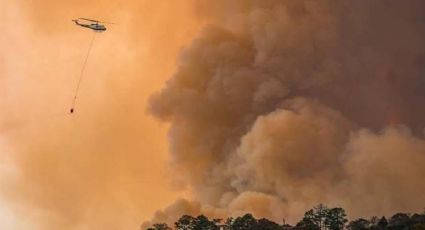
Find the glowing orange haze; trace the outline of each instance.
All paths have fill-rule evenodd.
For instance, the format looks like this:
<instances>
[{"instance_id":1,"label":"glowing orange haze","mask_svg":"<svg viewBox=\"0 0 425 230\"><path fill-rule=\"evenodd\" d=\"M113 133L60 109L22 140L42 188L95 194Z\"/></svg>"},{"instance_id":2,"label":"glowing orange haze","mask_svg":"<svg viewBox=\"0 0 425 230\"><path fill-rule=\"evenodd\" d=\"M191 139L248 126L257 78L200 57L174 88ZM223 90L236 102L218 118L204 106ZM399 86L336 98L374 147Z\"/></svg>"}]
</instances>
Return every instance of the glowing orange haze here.
<instances>
[{"instance_id":1,"label":"glowing orange haze","mask_svg":"<svg viewBox=\"0 0 425 230\"><path fill-rule=\"evenodd\" d=\"M290 224L300 218L306 209L320 202L346 208L351 218L402 212L417 212L425 201L425 184L419 183L425 173L425 139L423 135L425 104L423 69L425 59L423 1L352 1L266 0L162 1L140 0L84 1L23 0L1 4L0 18L3 34L0 38L0 108L3 115L0 120L0 221L5 229L134 229L147 218L146 226L161 220L171 224L182 214L206 214L213 218L248 213L278 221L284 216ZM104 33L97 36L81 87L75 114L67 114L92 32L71 24L74 17L84 17L116 22ZM146 114L146 108L156 117L170 124L168 137L165 133L168 127ZM179 192L174 192L167 179L171 172ZM168 142L172 164L166 164ZM188 46L178 59L178 53L184 45ZM174 200L182 195L191 199ZM169 205L152 216L153 211ZM164 84L172 73L172 80Z\"/></svg>"},{"instance_id":2,"label":"glowing orange haze","mask_svg":"<svg viewBox=\"0 0 425 230\"><path fill-rule=\"evenodd\" d=\"M167 149L166 127L145 113L147 96L159 89L173 72L177 53L197 32L201 22L195 17L190 2L140 1L59 1L53 0L23 1L1 1L0 28L6 36L0 36L0 108L2 112L0 119L0 200L2 205L0 223L14 229L100 229L135 229L145 219L149 218L155 210L166 205L176 198L177 193L171 191L166 171ZM115 26L110 24L106 33L98 34L88 64L82 84L75 115L67 115L85 53L92 35L90 31L72 25L71 18L84 17L116 22Z\"/></svg>"}]
</instances>

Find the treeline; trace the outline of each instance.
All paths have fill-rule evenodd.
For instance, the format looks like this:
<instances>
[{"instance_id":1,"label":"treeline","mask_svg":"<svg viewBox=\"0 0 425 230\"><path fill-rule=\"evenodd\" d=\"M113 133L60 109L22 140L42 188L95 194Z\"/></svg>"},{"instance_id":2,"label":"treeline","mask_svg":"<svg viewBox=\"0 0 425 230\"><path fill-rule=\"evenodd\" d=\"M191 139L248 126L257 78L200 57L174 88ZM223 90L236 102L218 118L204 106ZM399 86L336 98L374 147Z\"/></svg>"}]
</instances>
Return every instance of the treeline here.
<instances>
[{"instance_id":1,"label":"treeline","mask_svg":"<svg viewBox=\"0 0 425 230\"><path fill-rule=\"evenodd\" d=\"M301 220L294 226L285 223L279 224L265 218L257 219L251 214L246 214L243 216L234 218L230 217L225 220L219 219L210 219L203 215L195 217L188 215L184 215L174 224L173 228L164 223L155 224L146 230L234 230L340 230L344 229L355 230L425 230L425 212L420 214L398 213L388 218L384 216L380 218L374 216L369 219L365 219L361 218L350 221L346 218L346 213L344 209L340 208L329 208L323 204L319 204L306 212Z\"/></svg>"}]
</instances>

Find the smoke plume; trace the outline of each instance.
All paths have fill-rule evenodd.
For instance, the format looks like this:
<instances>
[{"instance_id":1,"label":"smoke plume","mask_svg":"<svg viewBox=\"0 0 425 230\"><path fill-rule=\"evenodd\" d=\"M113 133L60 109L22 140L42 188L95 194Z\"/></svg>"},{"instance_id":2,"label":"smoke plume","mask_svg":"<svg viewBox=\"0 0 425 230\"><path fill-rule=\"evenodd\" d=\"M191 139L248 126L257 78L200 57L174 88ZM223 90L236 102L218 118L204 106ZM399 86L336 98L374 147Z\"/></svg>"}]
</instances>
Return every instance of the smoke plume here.
<instances>
[{"instance_id":1,"label":"smoke plume","mask_svg":"<svg viewBox=\"0 0 425 230\"><path fill-rule=\"evenodd\" d=\"M345 207L352 216L382 215L395 212L420 210L425 202L423 176L425 172L425 141L423 132L425 117L425 2L419 0L397 1L334 1L330 0L312 1L212 1L197 2L198 13L207 17L210 22L181 54L178 60L178 69L162 90L151 97L150 110L154 116L171 124L169 131L171 157L170 164L176 175L175 182L192 190L194 201L179 201L155 215L153 221L167 221L186 213L201 213L222 216L247 212L280 221L283 217L293 222L308 208L320 202Z\"/></svg>"},{"instance_id":2,"label":"smoke plume","mask_svg":"<svg viewBox=\"0 0 425 230\"><path fill-rule=\"evenodd\" d=\"M156 209L173 201L181 192L171 191L167 177L166 125L161 125L145 112L148 96L160 88L174 70L175 57L181 46L191 40L198 29L200 22L194 20L193 8L189 1L184 4L143 0L86 1L82 0L66 1L49 0L29 1L24 0L8 1L0 0L0 27L4 35L0 37L0 111L0 228L8 230L23 229L41 230L60 229L69 230L104 229L138 229L143 220L149 218ZM69 111L78 78L93 32L75 25L71 20L80 17L90 18L116 23L106 25L108 30L104 33L97 34L82 82L74 114L70 116Z\"/></svg>"},{"instance_id":3,"label":"smoke plume","mask_svg":"<svg viewBox=\"0 0 425 230\"><path fill-rule=\"evenodd\" d=\"M182 214L204 214L214 217L225 217L250 212L257 216L293 223L310 207L320 202L344 207L352 217L419 211L424 204L425 122L425 2L420 0L389 1L277 0L152 1L148 0L74 1L41 0L37 1L14 0L0 2L0 28L4 35L0 37L0 170L0 220L3 229L135 229L159 207L172 204L156 213L151 220L172 223ZM71 19L85 17L114 22L105 33L97 35L82 83L75 113L72 117L67 114L79 73L92 33L74 25ZM167 180L170 176L180 191L170 191ZM152 115L165 124L159 124Z\"/></svg>"}]
</instances>

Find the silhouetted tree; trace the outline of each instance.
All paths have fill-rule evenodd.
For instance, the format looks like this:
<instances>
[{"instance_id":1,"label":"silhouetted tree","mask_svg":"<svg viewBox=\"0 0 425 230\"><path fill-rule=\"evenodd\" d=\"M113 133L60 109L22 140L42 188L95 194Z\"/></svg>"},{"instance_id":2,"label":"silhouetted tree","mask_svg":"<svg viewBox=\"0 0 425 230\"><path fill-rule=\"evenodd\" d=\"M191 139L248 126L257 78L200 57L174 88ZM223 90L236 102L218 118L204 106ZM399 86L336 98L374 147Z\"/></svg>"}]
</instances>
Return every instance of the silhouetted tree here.
<instances>
[{"instance_id":1,"label":"silhouetted tree","mask_svg":"<svg viewBox=\"0 0 425 230\"><path fill-rule=\"evenodd\" d=\"M281 229L285 230L289 229L293 229L296 228L288 224L284 223L281 227Z\"/></svg>"},{"instance_id":2,"label":"silhouetted tree","mask_svg":"<svg viewBox=\"0 0 425 230\"><path fill-rule=\"evenodd\" d=\"M413 216L412 214L411 220L412 224L421 223L425 223L425 214L414 214Z\"/></svg>"},{"instance_id":3,"label":"silhouetted tree","mask_svg":"<svg viewBox=\"0 0 425 230\"><path fill-rule=\"evenodd\" d=\"M234 219L233 217L228 217L225 222L225 225L230 227Z\"/></svg>"},{"instance_id":4,"label":"silhouetted tree","mask_svg":"<svg viewBox=\"0 0 425 230\"><path fill-rule=\"evenodd\" d=\"M414 230L425 230L425 223L417 223L413 225L411 229Z\"/></svg>"},{"instance_id":5,"label":"silhouetted tree","mask_svg":"<svg viewBox=\"0 0 425 230\"><path fill-rule=\"evenodd\" d=\"M343 229L347 221L346 216L345 210L341 208L333 208L331 209L326 211L325 216L324 224L330 229L333 230L339 230Z\"/></svg>"},{"instance_id":6,"label":"silhouetted tree","mask_svg":"<svg viewBox=\"0 0 425 230\"><path fill-rule=\"evenodd\" d=\"M305 213L303 219L299 222L297 223L296 227L303 229L310 230L319 230L320 228L317 222L315 216L313 208Z\"/></svg>"},{"instance_id":7,"label":"silhouetted tree","mask_svg":"<svg viewBox=\"0 0 425 230\"><path fill-rule=\"evenodd\" d=\"M390 218L388 222L388 228L394 230L399 230L408 229L410 226L410 218L408 214L402 213L397 213Z\"/></svg>"},{"instance_id":8,"label":"silhouetted tree","mask_svg":"<svg viewBox=\"0 0 425 230\"><path fill-rule=\"evenodd\" d=\"M325 221L326 221L329 210L330 211L325 205L321 204L320 204L312 208L311 210L310 210L305 213L303 218L297 225L297 227L310 230L325 229L326 227Z\"/></svg>"},{"instance_id":9,"label":"silhouetted tree","mask_svg":"<svg viewBox=\"0 0 425 230\"><path fill-rule=\"evenodd\" d=\"M323 204L319 204L313 208L314 212L314 214L315 220L319 227L319 229L324 229L325 227L325 222L327 218L328 214L330 210L324 205Z\"/></svg>"},{"instance_id":10,"label":"silhouetted tree","mask_svg":"<svg viewBox=\"0 0 425 230\"><path fill-rule=\"evenodd\" d=\"M173 230L165 223L157 223L159 224L154 224L153 227L148 228L147 230Z\"/></svg>"},{"instance_id":11,"label":"silhouetted tree","mask_svg":"<svg viewBox=\"0 0 425 230\"><path fill-rule=\"evenodd\" d=\"M210 221L206 216L202 215L201 215L197 217L196 218L188 215L183 215L175 224L175 226L177 230L216 230L219 228L218 227L214 221Z\"/></svg>"},{"instance_id":12,"label":"silhouetted tree","mask_svg":"<svg viewBox=\"0 0 425 230\"><path fill-rule=\"evenodd\" d=\"M231 218L227 218L224 224L220 225L222 219L217 219L209 220L207 216L202 215L195 217L188 215L183 215L175 224L175 230L219 230L220 227L224 227L224 230L325 230L342 230L347 222L345 210L341 208L327 208L324 204L320 204L305 212L302 220L294 227L287 224L280 225L270 220L263 218L258 220L251 214L246 214L241 217ZM350 222L346 228L350 230L425 230L425 214L415 214L397 213L387 220L385 216L379 218L375 216L369 220L361 218ZM145 230L172 230L166 223L158 223Z\"/></svg>"},{"instance_id":13,"label":"silhouetted tree","mask_svg":"<svg viewBox=\"0 0 425 230\"><path fill-rule=\"evenodd\" d=\"M387 227L388 223L387 218L386 220L385 216L382 216L377 225L378 228L381 229L385 229Z\"/></svg>"},{"instance_id":14,"label":"silhouetted tree","mask_svg":"<svg viewBox=\"0 0 425 230\"><path fill-rule=\"evenodd\" d=\"M233 230L250 230L254 228L257 224L257 220L251 215L253 214L245 214L244 216L240 217L238 217L231 222L230 229Z\"/></svg>"},{"instance_id":15,"label":"silhouetted tree","mask_svg":"<svg viewBox=\"0 0 425 230\"><path fill-rule=\"evenodd\" d=\"M194 230L216 230L219 228L214 220L209 220L206 216L202 215L201 215L196 218L197 229L196 227Z\"/></svg>"},{"instance_id":16,"label":"silhouetted tree","mask_svg":"<svg viewBox=\"0 0 425 230\"><path fill-rule=\"evenodd\" d=\"M360 219L354 220L349 223L347 227L350 230L363 230L367 229L370 225L370 222L368 220L361 218Z\"/></svg>"},{"instance_id":17,"label":"silhouetted tree","mask_svg":"<svg viewBox=\"0 0 425 230\"><path fill-rule=\"evenodd\" d=\"M218 218L216 218L212 220L215 224L220 224L222 220L223 219Z\"/></svg>"},{"instance_id":18,"label":"silhouetted tree","mask_svg":"<svg viewBox=\"0 0 425 230\"><path fill-rule=\"evenodd\" d=\"M193 226L195 222L195 218L191 216L187 215L183 215L176 223L175 221L175 228L179 230L189 230L193 229L194 226Z\"/></svg>"},{"instance_id":19,"label":"silhouetted tree","mask_svg":"<svg viewBox=\"0 0 425 230\"><path fill-rule=\"evenodd\" d=\"M380 219L378 219L380 218L376 216L372 216L369 221L370 222L370 226L376 226L378 223Z\"/></svg>"},{"instance_id":20,"label":"silhouetted tree","mask_svg":"<svg viewBox=\"0 0 425 230\"><path fill-rule=\"evenodd\" d=\"M281 230L282 228L276 223L267 219L263 218L257 221L257 224L254 229L257 230Z\"/></svg>"}]
</instances>

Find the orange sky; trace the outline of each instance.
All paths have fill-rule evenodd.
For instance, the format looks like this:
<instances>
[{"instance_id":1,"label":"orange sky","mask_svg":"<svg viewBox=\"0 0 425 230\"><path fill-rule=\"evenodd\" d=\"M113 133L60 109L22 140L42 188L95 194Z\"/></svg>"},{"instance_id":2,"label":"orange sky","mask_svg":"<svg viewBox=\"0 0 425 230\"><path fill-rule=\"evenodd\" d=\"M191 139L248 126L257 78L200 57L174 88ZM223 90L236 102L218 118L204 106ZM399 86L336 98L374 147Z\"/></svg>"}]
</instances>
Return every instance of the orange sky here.
<instances>
[{"instance_id":1,"label":"orange sky","mask_svg":"<svg viewBox=\"0 0 425 230\"><path fill-rule=\"evenodd\" d=\"M173 72L178 51L195 36L201 24L200 20L196 17L189 1L182 2L130 1L117 0L111 1L59 1L53 0L23 1L1 1L0 28L4 34L0 39L0 101L0 173L0 203L0 221L12 230L27 227L31 229L91 229L134 229L157 210L175 199L177 192L173 192L167 174L167 148L166 125L159 122L146 113L147 98L160 88ZM75 115L67 115L82 64L93 32L73 25L71 18L86 17L115 22L106 33L97 35L81 86Z\"/></svg>"},{"instance_id":2,"label":"orange sky","mask_svg":"<svg viewBox=\"0 0 425 230\"><path fill-rule=\"evenodd\" d=\"M129 0L36 0L0 1L0 51L0 181L0 226L4 229L78 229L136 229L145 220L172 222L185 213L200 214L238 215L246 212L280 221L282 216L292 223L301 217L305 210L320 202L343 207L353 216L387 215L397 212L416 212L425 199L424 186L417 183L425 172L422 166L425 161L423 73L424 60L423 1L395 2L368 2L252 0L176 1ZM93 35L92 31L77 26L70 21L78 16L116 22L108 27L108 31L97 35L79 92L74 115L68 114L88 46ZM190 197L189 201L175 201L177 197ZM180 57L182 47L189 47ZM150 95L163 89L149 100ZM162 212L152 213L167 206Z\"/></svg>"}]
</instances>

